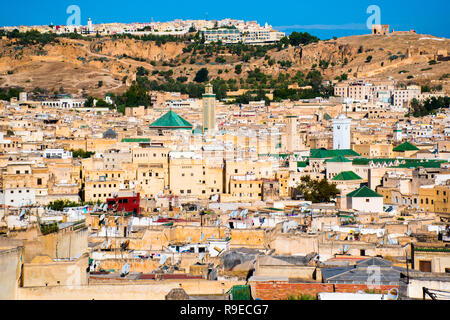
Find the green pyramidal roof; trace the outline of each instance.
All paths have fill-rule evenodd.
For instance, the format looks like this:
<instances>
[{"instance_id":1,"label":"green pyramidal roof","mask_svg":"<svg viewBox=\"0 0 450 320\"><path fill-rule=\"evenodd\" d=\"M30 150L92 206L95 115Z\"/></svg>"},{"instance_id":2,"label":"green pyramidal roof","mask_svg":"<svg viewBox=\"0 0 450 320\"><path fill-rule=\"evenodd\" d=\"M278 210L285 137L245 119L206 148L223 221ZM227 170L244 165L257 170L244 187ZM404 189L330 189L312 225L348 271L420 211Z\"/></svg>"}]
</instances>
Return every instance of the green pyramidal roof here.
<instances>
[{"instance_id":1,"label":"green pyramidal roof","mask_svg":"<svg viewBox=\"0 0 450 320\"><path fill-rule=\"evenodd\" d=\"M330 162L340 162L338 163L345 162L351 162L353 161L349 160L342 155L343 154L338 154L338 155L331 159L326 160L325 163Z\"/></svg>"},{"instance_id":2,"label":"green pyramidal roof","mask_svg":"<svg viewBox=\"0 0 450 320\"><path fill-rule=\"evenodd\" d=\"M335 181L337 180L339 181L346 180L362 180L362 178L358 175L352 171L344 171L340 173L333 178L331 179Z\"/></svg>"},{"instance_id":3,"label":"green pyramidal roof","mask_svg":"<svg viewBox=\"0 0 450 320\"><path fill-rule=\"evenodd\" d=\"M358 197L364 197L362 198L371 197L383 197L383 196L377 193L366 186L364 186L354 191L347 194L347 197L353 197L351 198Z\"/></svg>"},{"instance_id":4,"label":"green pyramidal roof","mask_svg":"<svg viewBox=\"0 0 450 320\"><path fill-rule=\"evenodd\" d=\"M393 149L393 151L398 151L402 152L407 151L416 151L420 149L418 148L412 144L408 142L405 142L401 144Z\"/></svg>"},{"instance_id":5,"label":"green pyramidal roof","mask_svg":"<svg viewBox=\"0 0 450 320\"><path fill-rule=\"evenodd\" d=\"M180 129L191 129L194 127L190 123L172 111L170 111L158 119L149 126L151 128L159 128Z\"/></svg>"}]
</instances>

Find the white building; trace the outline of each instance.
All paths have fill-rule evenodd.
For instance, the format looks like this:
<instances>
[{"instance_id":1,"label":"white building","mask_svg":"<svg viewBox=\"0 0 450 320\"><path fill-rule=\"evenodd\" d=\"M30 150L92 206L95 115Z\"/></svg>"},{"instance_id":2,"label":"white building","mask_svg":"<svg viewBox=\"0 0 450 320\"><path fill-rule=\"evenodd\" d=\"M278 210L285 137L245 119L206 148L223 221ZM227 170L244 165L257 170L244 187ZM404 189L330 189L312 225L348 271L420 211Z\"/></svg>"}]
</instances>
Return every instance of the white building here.
<instances>
[{"instance_id":1,"label":"white building","mask_svg":"<svg viewBox=\"0 0 450 320\"><path fill-rule=\"evenodd\" d=\"M55 108L65 109L80 108L84 106L84 102L86 102L82 99L60 99L56 100L53 100L43 101L40 103L44 106Z\"/></svg>"},{"instance_id":2,"label":"white building","mask_svg":"<svg viewBox=\"0 0 450 320\"><path fill-rule=\"evenodd\" d=\"M367 187L364 186L346 195L347 201L347 208L353 210L362 212L377 213L383 213L383 196L379 194Z\"/></svg>"},{"instance_id":3,"label":"white building","mask_svg":"<svg viewBox=\"0 0 450 320\"><path fill-rule=\"evenodd\" d=\"M49 159L68 159L72 158L73 155L71 151L66 151L63 149L47 149L43 151L43 157Z\"/></svg>"},{"instance_id":4,"label":"white building","mask_svg":"<svg viewBox=\"0 0 450 320\"><path fill-rule=\"evenodd\" d=\"M333 149L335 150L346 149L350 149L350 135L351 119L347 118L344 114L340 114L337 118L332 120L333 124Z\"/></svg>"},{"instance_id":5,"label":"white building","mask_svg":"<svg viewBox=\"0 0 450 320\"><path fill-rule=\"evenodd\" d=\"M404 107L408 106L412 99L416 98L417 100L421 94L421 90L419 86L408 86L407 89L402 89L394 90L393 93L393 100L392 102L394 106L400 107Z\"/></svg>"}]
</instances>

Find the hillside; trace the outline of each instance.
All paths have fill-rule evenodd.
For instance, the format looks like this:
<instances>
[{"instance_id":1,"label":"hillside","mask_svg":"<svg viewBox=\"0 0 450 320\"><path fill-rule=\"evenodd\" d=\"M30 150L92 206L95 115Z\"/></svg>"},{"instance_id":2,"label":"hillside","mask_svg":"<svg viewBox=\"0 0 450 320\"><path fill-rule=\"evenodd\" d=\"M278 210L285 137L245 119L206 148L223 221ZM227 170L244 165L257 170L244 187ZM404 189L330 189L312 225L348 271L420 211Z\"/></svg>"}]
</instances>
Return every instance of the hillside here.
<instances>
[{"instance_id":1,"label":"hillside","mask_svg":"<svg viewBox=\"0 0 450 320\"><path fill-rule=\"evenodd\" d=\"M123 93L136 77L137 67L146 68L150 80L166 81L169 76L173 79L186 76L188 82L192 81L197 71L205 66L208 70L210 78L220 77L224 80L246 78L246 72L258 68L262 72L275 78L281 73L288 73L292 76L301 71L306 74L315 65L317 70L321 71L325 79L333 80L337 76L347 74L349 79L360 77L370 77L385 78L390 76L406 83L412 81L419 84L443 84L444 90L449 91L448 76L444 80L443 75L450 74L450 61L442 61L429 65L438 52L446 56L450 49L450 40L426 35L408 34L394 34L387 36L377 36L367 35L346 37L310 44L302 47L273 48L265 52L243 52L239 55L224 46L220 48L212 46L192 50L192 44L180 42L168 42L158 45L154 42L129 39L117 39L103 38L88 40L61 38L56 42L40 45L21 46L6 38L0 39L0 87L10 87L19 86L29 90L39 87L50 92L59 91L63 88L65 92L88 95L101 96L108 92ZM242 72L239 76L234 71L236 65L242 65ZM165 77L164 73L170 70L174 73Z\"/></svg>"}]
</instances>

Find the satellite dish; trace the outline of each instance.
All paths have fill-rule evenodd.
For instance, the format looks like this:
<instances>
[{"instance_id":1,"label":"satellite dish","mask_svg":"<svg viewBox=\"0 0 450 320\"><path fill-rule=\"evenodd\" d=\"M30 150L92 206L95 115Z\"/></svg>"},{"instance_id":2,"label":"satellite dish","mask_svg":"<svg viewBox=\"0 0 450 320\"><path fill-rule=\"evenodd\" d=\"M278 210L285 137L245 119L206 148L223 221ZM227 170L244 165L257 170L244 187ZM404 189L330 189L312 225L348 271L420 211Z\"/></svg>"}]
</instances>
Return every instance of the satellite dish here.
<instances>
[{"instance_id":1,"label":"satellite dish","mask_svg":"<svg viewBox=\"0 0 450 320\"><path fill-rule=\"evenodd\" d=\"M191 242L192 237L190 236L189 235L188 241Z\"/></svg>"},{"instance_id":2,"label":"satellite dish","mask_svg":"<svg viewBox=\"0 0 450 320\"><path fill-rule=\"evenodd\" d=\"M200 241L203 241L204 240L204 236L205 236L202 232L201 236Z\"/></svg>"},{"instance_id":3,"label":"satellite dish","mask_svg":"<svg viewBox=\"0 0 450 320\"><path fill-rule=\"evenodd\" d=\"M336 241L339 240L340 236L339 234L335 236L337 237L335 239Z\"/></svg>"},{"instance_id":4,"label":"satellite dish","mask_svg":"<svg viewBox=\"0 0 450 320\"><path fill-rule=\"evenodd\" d=\"M129 274L130 268L130 266L127 262L123 267L121 271L121 277L124 277Z\"/></svg>"},{"instance_id":5,"label":"satellite dish","mask_svg":"<svg viewBox=\"0 0 450 320\"><path fill-rule=\"evenodd\" d=\"M160 265L164 265L167 259L167 256L163 255L161 255L160 262L159 261Z\"/></svg>"},{"instance_id":6,"label":"satellite dish","mask_svg":"<svg viewBox=\"0 0 450 320\"><path fill-rule=\"evenodd\" d=\"M202 253L204 252L200 253L199 258L200 261L202 261L204 257L204 253Z\"/></svg>"},{"instance_id":7,"label":"satellite dish","mask_svg":"<svg viewBox=\"0 0 450 320\"><path fill-rule=\"evenodd\" d=\"M105 219L105 214L102 214L99 219L99 225L102 224Z\"/></svg>"},{"instance_id":8,"label":"satellite dish","mask_svg":"<svg viewBox=\"0 0 450 320\"><path fill-rule=\"evenodd\" d=\"M349 250L349 246L347 245L345 245L344 248L343 252L345 253Z\"/></svg>"}]
</instances>

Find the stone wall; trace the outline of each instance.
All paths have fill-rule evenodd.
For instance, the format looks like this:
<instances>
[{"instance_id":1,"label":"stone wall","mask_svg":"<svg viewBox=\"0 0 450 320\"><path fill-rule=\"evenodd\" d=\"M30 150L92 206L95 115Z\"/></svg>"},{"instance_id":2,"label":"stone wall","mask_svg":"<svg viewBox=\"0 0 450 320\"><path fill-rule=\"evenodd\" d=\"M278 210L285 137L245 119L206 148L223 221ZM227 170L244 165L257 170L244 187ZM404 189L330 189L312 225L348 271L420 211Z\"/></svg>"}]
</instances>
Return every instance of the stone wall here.
<instances>
[{"instance_id":1,"label":"stone wall","mask_svg":"<svg viewBox=\"0 0 450 320\"><path fill-rule=\"evenodd\" d=\"M23 253L23 247L17 247L1 248L0 246L0 300L11 300L16 298L18 285L19 285L22 267Z\"/></svg>"},{"instance_id":2,"label":"stone wall","mask_svg":"<svg viewBox=\"0 0 450 320\"><path fill-rule=\"evenodd\" d=\"M23 300L164 300L166 295L173 289L178 288L183 288L188 295L209 295L224 294L235 285L245 285L245 281L217 281L199 280L171 280L157 281L151 280L147 281L141 280L142 284L133 283L127 284L99 284L84 286L74 286L69 289L63 286L28 288L19 288L18 293L18 299Z\"/></svg>"},{"instance_id":3,"label":"stone wall","mask_svg":"<svg viewBox=\"0 0 450 320\"><path fill-rule=\"evenodd\" d=\"M291 297L298 297L301 295L309 295L315 297L321 292L335 292L356 293L360 291L373 290L364 284L343 284L321 283L289 283L287 280L283 281L250 281L250 283L252 290L252 297L256 299L257 298L264 300L285 300ZM399 286L384 286L384 285L374 290L378 293L387 293L390 289Z\"/></svg>"}]
</instances>

